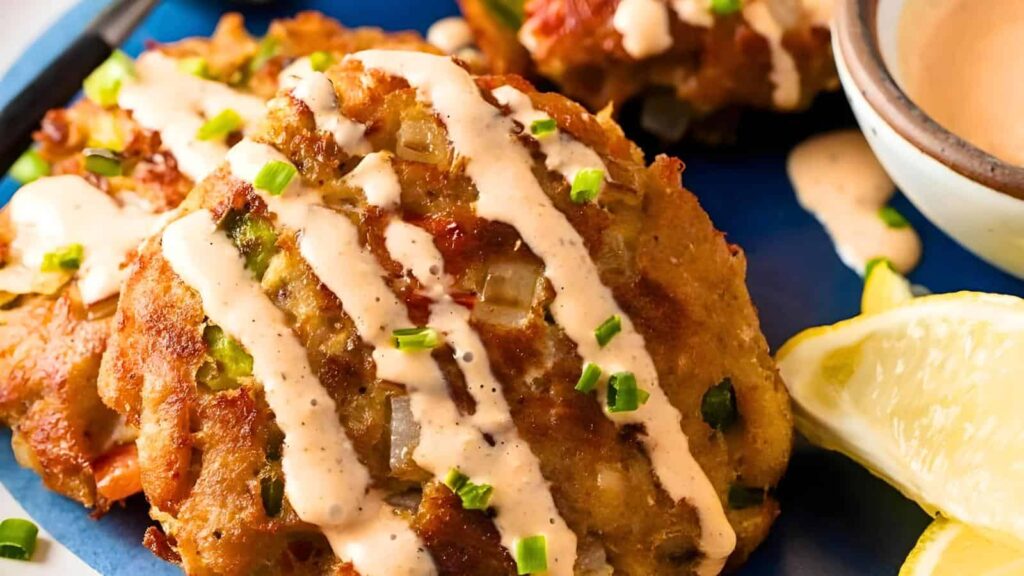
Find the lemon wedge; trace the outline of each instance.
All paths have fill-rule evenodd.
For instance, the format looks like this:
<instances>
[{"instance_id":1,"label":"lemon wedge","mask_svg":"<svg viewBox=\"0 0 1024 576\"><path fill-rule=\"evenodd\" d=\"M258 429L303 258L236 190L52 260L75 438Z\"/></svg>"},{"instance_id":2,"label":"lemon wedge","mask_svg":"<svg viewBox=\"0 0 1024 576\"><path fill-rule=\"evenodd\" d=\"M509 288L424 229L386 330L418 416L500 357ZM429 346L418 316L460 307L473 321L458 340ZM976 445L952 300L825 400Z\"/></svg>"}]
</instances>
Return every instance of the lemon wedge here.
<instances>
[{"instance_id":1,"label":"lemon wedge","mask_svg":"<svg viewBox=\"0 0 1024 576\"><path fill-rule=\"evenodd\" d=\"M939 518L933 522L923 534L901 568L899 576L961 576L965 575L984 576L1017 576L1024 573L1024 549L1014 544L991 537L960 523Z\"/></svg>"},{"instance_id":2,"label":"lemon wedge","mask_svg":"<svg viewBox=\"0 0 1024 576\"><path fill-rule=\"evenodd\" d=\"M906 303L914 298L909 281L893 269L890 263L886 260L882 260L869 268L865 280L861 303L861 312L866 315L878 313Z\"/></svg>"},{"instance_id":3,"label":"lemon wedge","mask_svg":"<svg viewBox=\"0 0 1024 576\"><path fill-rule=\"evenodd\" d=\"M779 370L793 397L798 429L814 443L845 453L919 503L927 511L1024 541L1024 302L1020 298L974 293L957 293L916 298L897 307L830 326L807 330L789 341L778 353Z\"/></svg>"}]
</instances>

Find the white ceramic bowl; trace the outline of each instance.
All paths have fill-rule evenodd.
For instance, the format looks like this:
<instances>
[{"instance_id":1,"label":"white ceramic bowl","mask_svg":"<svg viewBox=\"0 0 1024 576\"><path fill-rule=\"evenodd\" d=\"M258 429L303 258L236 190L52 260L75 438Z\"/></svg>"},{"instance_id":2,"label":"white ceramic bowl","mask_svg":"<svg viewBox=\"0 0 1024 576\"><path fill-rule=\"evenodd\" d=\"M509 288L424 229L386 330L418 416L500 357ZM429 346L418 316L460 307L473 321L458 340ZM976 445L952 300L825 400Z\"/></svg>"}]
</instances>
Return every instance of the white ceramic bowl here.
<instances>
[{"instance_id":1,"label":"white ceramic bowl","mask_svg":"<svg viewBox=\"0 0 1024 576\"><path fill-rule=\"evenodd\" d=\"M1012 274L1024 279L1024 168L1012 166L980 150L938 125L908 99L899 86L896 54L898 26L904 0L838 0L833 33L833 48L841 81L859 124L873 150L900 189L926 217L976 255Z\"/></svg>"}]
</instances>

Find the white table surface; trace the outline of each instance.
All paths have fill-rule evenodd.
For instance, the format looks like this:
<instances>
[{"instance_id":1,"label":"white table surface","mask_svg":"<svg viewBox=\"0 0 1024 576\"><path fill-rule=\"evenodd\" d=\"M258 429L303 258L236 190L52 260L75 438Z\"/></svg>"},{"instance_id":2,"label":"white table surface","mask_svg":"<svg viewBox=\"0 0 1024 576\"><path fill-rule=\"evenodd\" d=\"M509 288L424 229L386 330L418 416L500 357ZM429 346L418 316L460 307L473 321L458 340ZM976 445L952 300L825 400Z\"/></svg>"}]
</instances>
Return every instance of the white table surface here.
<instances>
[{"instance_id":1,"label":"white table surface","mask_svg":"<svg viewBox=\"0 0 1024 576\"><path fill-rule=\"evenodd\" d=\"M0 78L4 75L12 64L21 54L24 49L54 22L62 13L75 4L77 0L0 0Z\"/></svg>"}]
</instances>

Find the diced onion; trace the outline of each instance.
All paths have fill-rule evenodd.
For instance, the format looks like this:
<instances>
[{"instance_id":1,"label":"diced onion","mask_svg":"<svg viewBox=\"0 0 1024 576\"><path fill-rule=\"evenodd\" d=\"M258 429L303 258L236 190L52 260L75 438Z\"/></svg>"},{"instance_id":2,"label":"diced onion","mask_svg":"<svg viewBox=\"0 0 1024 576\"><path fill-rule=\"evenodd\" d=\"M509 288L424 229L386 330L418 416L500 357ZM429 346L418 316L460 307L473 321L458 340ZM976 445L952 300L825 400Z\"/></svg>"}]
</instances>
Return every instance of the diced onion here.
<instances>
[{"instance_id":1,"label":"diced onion","mask_svg":"<svg viewBox=\"0 0 1024 576\"><path fill-rule=\"evenodd\" d=\"M513 326L520 326L528 319L538 287L541 271L536 265L526 262L502 261L491 265L488 270L481 297L473 311L474 319L491 324Z\"/></svg>"},{"instance_id":2,"label":"diced onion","mask_svg":"<svg viewBox=\"0 0 1024 576\"><path fill-rule=\"evenodd\" d=\"M580 548L576 564L576 573L582 576L612 576L614 569L608 564L605 550L600 542L594 541L583 544Z\"/></svg>"},{"instance_id":3,"label":"diced onion","mask_svg":"<svg viewBox=\"0 0 1024 576\"><path fill-rule=\"evenodd\" d=\"M408 511L414 514L417 512L422 498L422 493L418 490L403 492L387 496L386 502L392 506L399 509Z\"/></svg>"},{"instance_id":4,"label":"diced onion","mask_svg":"<svg viewBox=\"0 0 1024 576\"><path fill-rule=\"evenodd\" d=\"M446 161L448 154L448 144L447 137L444 131L433 118L429 117L404 119L397 133L396 153L398 157L404 160L433 164L441 164Z\"/></svg>"},{"instance_id":5,"label":"diced onion","mask_svg":"<svg viewBox=\"0 0 1024 576\"><path fill-rule=\"evenodd\" d=\"M397 473L414 469L415 465L412 460L412 454L418 444L420 432L420 428L411 411L409 396L395 396L390 399L391 412L389 466L392 471Z\"/></svg>"}]
</instances>

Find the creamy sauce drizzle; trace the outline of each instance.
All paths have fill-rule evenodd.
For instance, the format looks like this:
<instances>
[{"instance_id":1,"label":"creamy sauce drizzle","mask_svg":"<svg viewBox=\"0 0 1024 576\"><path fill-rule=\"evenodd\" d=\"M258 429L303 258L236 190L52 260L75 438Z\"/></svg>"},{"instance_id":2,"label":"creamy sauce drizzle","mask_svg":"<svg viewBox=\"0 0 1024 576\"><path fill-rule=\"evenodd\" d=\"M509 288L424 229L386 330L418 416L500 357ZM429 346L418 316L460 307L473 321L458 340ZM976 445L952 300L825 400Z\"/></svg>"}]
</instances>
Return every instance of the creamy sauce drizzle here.
<instances>
[{"instance_id":1,"label":"creamy sauce drizzle","mask_svg":"<svg viewBox=\"0 0 1024 576\"><path fill-rule=\"evenodd\" d=\"M633 58L640 59L659 54L669 49L673 42L670 27L670 17L667 5L659 0L622 0L617 7L612 22L614 27L622 36L623 49Z\"/></svg>"},{"instance_id":2,"label":"creamy sauce drizzle","mask_svg":"<svg viewBox=\"0 0 1024 576\"><path fill-rule=\"evenodd\" d=\"M788 172L801 205L821 222L832 239L843 262L859 274L863 274L868 261L877 257L887 257L901 274L908 272L920 261L921 241L912 227L891 228L879 217L879 210L886 205L896 190L893 182L873 154L862 134L855 129L816 136L795 147L788 159Z\"/></svg>"},{"instance_id":3,"label":"creamy sauce drizzle","mask_svg":"<svg viewBox=\"0 0 1024 576\"><path fill-rule=\"evenodd\" d=\"M1024 57L1024 3L1019 0L908 0L903 9L899 27L899 73L902 86L915 103L940 124L985 151L1009 163L1024 167Z\"/></svg>"},{"instance_id":4,"label":"creamy sauce drizzle","mask_svg":"<svg viewBox=\"0 0 1024 576\"><path fill-rule=\"evenodd\" d=\"M773 100L775 105L785 110L798 106L801 91L799 71L795 60L783 45L783 38L786 29L773 12L767 1L747 3L743 10L743 17L755 31L766 39L769 45L772 65L770 77L774 85Z\"/></svg>"},{"instance_id":5,"label":"creamy sauce drizzle","mask_svg":"<svg viewBox=\"0 0 1024 576\"><path fill-rule=\"evenodd\" d=\"M418 575L435 574L433 564L416 536L370 488L370 480L336 415L335 403L320 384L309 363L305 349L292 332L286 318L252 278L236 248L218 228L210 213L201 209L168 226L163 235L162 253L179 277L200 294L207 317L241 342L253 357L253 375L262 383L268 402L285 437L282 465L287 479L286 488L288 499L302 520L320 526L340 557L351 562L363 576ZM387 553L381 553L381 544L387 545Z\"/></svg>"},{"instance_id":6,"label":"creamy sauce drizzle","mask_svg":"<svg viewBox=\"0 0 1024 576\"><path fill-rule=\"evenodd\" d=\"M294 90L298 85L302 81L316 73L313 69L311 61L309 57L301 57L292 62L279 73L278 80L279 89L287 91Z\"/></svg>"},{"instance_id":7,"label":"creamy sauce drizzle","mask_svg":"<svg viewBox=\"0 0 1024 576\"><path fill-rule=\"evenodd\" d=\"M118 293L122 282L127 275L126 260L144 238L157 229L161 218L126 198L123 204L91 185L79 176L65 175L39 179L19 189L8 205L7 212L16 233L12 247L13 259L0 272L0 290L20 294L31 293L45 254L72 244L81 244L84 248L82 264L77 273L79 290L84 303L93 304Z\"/></svg>"},{"instance_id":8,"label":"creamy sauce drizzle","mask_svg":"<svg viewBox=\"0 0 1024 576\"><path fill-rule=\"evenodd\" d=\"M525 148L514 139L514 123L483 99L471 75L448 59L419 53L370 50L349 57L361 61L364 66L406 79L445 122L455 151L465 159L467 173L479 189L477 216L515 226L526 243L545 262L545 275L556 289L551 311L568 336L574 340L584 361L595 362L608 373L626 370L634 372L641 387L650 392L650 400L634 412L606 414L616 425L643 424L647 433L642 437L656 475L672 499L688 501L697 511L701 526L700 546L705 555L698 568L699 574L717 574L734 548L736 539L713 485L688 450L688 440L681 428L681 417L660 388L654 364L646 350L644 341L603 283L581 237L547 197L531 171L532 161ZM594 339L594 329L614 313L622 317L622 332L602 349ZM602 406L605 402L605 385L598 390Z\"/></svg>"},{"instance_id":9,"label":"creamy sauce drizzle","mask_svg":"<svg viewBox=\"0 0 1024 576\"><path fill-rule=\"evenodd\" d=\"M679 19L688 24L698 27L709 28L714 25L714 19L711 9L710 0L670 0L672 7Z\"/></svg>"},{"instance_id":10,"label":"creamy sauce drizzle","mask_svg":"<svg viewBox=\"0 0 1024 576\"><path fill-rule=\"evenodd\" d=\"M534 455L517 434L499 384L491 373L481 341L468 325L469 312L446 296L443 264L427 232L395 221L388 229L387 248L405 263L417 262L414 270L436 302L430 324L450 338L469 389L478 403L473 417L462 416L449 394L443 374L429 352L412 353L396 350L391 341L391 331L412 326L405 308L384 280L386 273L370 250L361 246L356 226L342 214L318 205L319 193L294 182L281 196L263 196L269 207L285 225L300 232L300 252L321 281L337 296L364 340L372 346L378 377L406 385L412 412L422 432L413 459L440 480L455 467L475 481L495 486L491 504L499 511L494 520L504 544L513 554L516 540L539 533L548 536L549 574L571 576L575 558L576 537L560 517ZM270 146L244 140L227 155L233 175L249 181L268 160L287 160ZM376 179L397 180L387 160L374 167ZM497 444L492 448L483 434L492 434Z\"/></svg>"},{"instance_id":11,"label":"creamy sauce drizzle","mask_svg":"<svg viewBox=\"0 0 1024 576\"><path fill-rule=\"evenodd\" d=\"M472 47L475 41L473 33L465 19L453 16L441 19L429 27L427 34L427 41L431 44L447 54L456 55L463 49Z\"/></svg>"},{"instance_id":12,"label":"creamy sauce drizzle","mask_svg":"<svg viewBox=\"0 0 1024 576\"><path fill-rule=\"evenodd\" d=\"M368 204L386 209L394 208L399 205L401 198L401 188L398 178L391 165L391 154L386 152L375 152L365 156L352 172L345 177L346 184L363 189Z\"/></svg>"},{"instance_id":13,"label":"creamy sauce drizzle","mask_svg":"<svg viewBox=\"0 0 1024 576\"><path fill-rule=\"evenodd\" d=\"M835 0L803 0L806 15L812 26L829 29L834 12L834 6Z\"/></svg>"},{"instance_id":14,"label":"creamy sauce drizzle","mask_svg":"<svg viewBox=\"0 0 1024 576\"><path fill-rule=\"evenodd\" d=\"M289 66L280 76L281 81L291 86L292 96L304 103L313 113L318 130L329 132L333 135L336 143L349 155L365 155L373 149L365 138L366 127L345 117L340 114L337 95L331 82L323 73L313 71L306 57Z\"/></svg>"},{"instance_id":15,"label":"creamy sauce drizzle","mask_svg":"<svg viewBox=\"0 0 1024 576\"><path fill-rule=\"evenodd\" d=\"M795 60L782 44L785 31L802 23L820 27L827 26L832 14L833 0L748 0L741 13L749 25L769 42L772 64L771 79L774 85L773 99L776 106L785 109L793 108L800 102L800 76ZM612 21L613 26L622 36L623 47L630 56L640 59L661 54L671 47L673 40L670 32L669 5L680 20L694 27L709 28L715 25L715 18L708 0L621 0L617 6ZM538 40L527 35L525 26L520 36L528 50L534 51L527 39L535 46Z\"/></svg>"},{"instance_id":16,"label":"creamy sauce drizzle","mask_svg":"<svg viewBox=\"0 0 1024 576\"><path fill-rule=\"evenodd\" d=\"M240 93L221 83L200 78L180 70L177 61L153 50L140 56L135 64L137 78L126 83L119 92L118 103L120 107L132 111L134 119L146 128L160 132L163 144L172 152L182 172L196 182L214 170L223 160L229 148L222 140L198 140L195 134L205 121L226 109L231 109L238 113L248 125L260 118L265 110L263 99Z\"/></svg>"},{"instance_id":17,"label":"creamy sauce drizzle","mask_svg":"<svg viewBox=\"0 0 1024 576\"><path fill-rule=\"evenodd\" d=\"M465 378L466 386L476 403L476 411L469 420L479 431L493 436L496 447L469 452L470 461L462 460L461 468L475 480L479 478L495 486L492 503L499 512L494 521L502 536L503 545L513 553L516 539L535 534L546 534L550 563L548 574L572 576L576 555L576 538L559 514L537 460L526 443L519 436L502 392L502 387L491 371L486 350L478 335L470 326L470 311L457 303L445 292L449 281L444 275L444 262L429 233L422 229L399 220L393 220L386 229L386 244L391 255L417 278L433 301L428 324L441 332L455 352L454 356Z\"/></svg>"},{"instance_id":18,"label":"creamy sauce drizzle","mask_svg":"<svg viewBox=\"0 0 1024 576\"><path fill-rule=\"evenodd\" d=\"M553 134L537 137L531 136L530 127L533 121L551 119L547 114L534 108L529 96L509 85L505 85L493 90L492 94L499 103L509 107L512 118L524 127L524 134L537 141L545 157L545 163L548 169L559 173L569 182L573 182L579 171L586 169L599 169L608 177L607 168L597 153L561 130Z\"/></svg>"}]
</instances>

